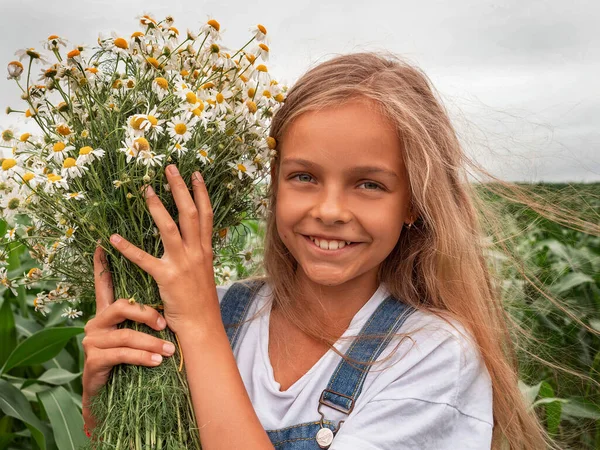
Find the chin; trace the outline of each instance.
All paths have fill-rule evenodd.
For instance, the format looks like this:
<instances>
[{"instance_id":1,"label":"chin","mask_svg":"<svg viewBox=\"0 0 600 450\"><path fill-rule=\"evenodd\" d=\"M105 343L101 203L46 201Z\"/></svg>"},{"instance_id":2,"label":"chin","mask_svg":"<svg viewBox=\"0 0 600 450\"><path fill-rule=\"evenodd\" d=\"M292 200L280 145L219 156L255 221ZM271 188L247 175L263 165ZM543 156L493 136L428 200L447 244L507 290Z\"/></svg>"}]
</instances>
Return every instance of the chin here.
<instances>
[{"instance_id":1,"label":"chin","mask_svg":"<svg viewBox=\"0 0 600 450\"><path fill-rule=\"evenodd\" d=\"M316 284L327 286L337 286L349 281L348 275L343 273L337 272L337 274L334 270L324 267L326 268L313 267L312 270L307 271L303 269L306 276L309 280Z\"/></svg>"}]
</instances>

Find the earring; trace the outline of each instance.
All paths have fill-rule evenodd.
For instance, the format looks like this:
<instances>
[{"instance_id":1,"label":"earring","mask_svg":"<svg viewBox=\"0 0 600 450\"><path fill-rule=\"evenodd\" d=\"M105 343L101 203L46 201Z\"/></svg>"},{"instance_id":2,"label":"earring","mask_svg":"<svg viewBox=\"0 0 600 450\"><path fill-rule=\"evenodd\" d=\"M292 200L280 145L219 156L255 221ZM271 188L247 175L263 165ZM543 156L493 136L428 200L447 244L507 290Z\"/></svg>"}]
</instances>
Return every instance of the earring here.
<instances>
[{"instance_id":1,"label":"earring","mask_svg":"<svg viewBox=\"0 0 600 450\"><path fill-rule=\"evenodd\" d=\"M407 228L410 229L412 227L413 223L412 222L408 224Z\"/></svg>"}]
</instances>

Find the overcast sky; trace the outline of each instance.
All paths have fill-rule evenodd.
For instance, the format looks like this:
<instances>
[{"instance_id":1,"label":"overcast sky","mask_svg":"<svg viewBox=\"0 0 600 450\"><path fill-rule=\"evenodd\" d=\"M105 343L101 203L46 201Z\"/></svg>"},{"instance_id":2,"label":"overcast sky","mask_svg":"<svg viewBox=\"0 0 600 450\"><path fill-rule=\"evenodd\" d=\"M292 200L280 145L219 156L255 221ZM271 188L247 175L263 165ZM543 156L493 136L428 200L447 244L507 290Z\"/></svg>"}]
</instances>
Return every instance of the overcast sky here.
<instances>
[{"instance_id":1,"label":"overcast sky","mask_svg":"<svg viewBox=\"0 0 600 450\"><path fill-rule=\"evenodd\" d=\"M307 69L338 54L370 50L387 50L399 54L425 70L442 96L468 152L495 174L512 181L600 181L600 3L596 0L453 0L388 1L378 0L243 1L237 0L208 1L196 0L0 0L1 23L0 68L15 58L14 51L26 47L42 48L41 43L51 33L67 38L70 43L94 45L99 32L129 34L138 29L136 17L147 12L159 19L172 14L180 31L199 28L209 16L219 21L224 32L222 44L234 49L240 48L250 37L249 28L259 23L267 27L270 43L269 73L279 81L291 85ZM5 106L20 104L17 86L0 74L0 128L14 124L17 116L5 116Z\"/></svg>"}]
</instances>

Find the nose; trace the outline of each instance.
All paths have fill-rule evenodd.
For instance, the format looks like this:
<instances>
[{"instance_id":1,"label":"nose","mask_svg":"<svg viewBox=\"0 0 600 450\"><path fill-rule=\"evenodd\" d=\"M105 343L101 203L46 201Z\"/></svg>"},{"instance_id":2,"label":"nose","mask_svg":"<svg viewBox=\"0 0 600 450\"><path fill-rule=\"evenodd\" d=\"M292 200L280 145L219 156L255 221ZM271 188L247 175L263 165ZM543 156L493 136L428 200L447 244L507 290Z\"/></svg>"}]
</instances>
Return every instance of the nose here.
<instances>
[{"instance_id":1,"label":"nose","mask_svg":"<svg viewBox=\"0 0 600 450\"><path fill-rule=\"evenodd\" d=\"M332 187L322 189L321 194L317 197L316 202L311 210L312 217L323 222L323 224L330 225L342 223L346 223L351 219L352 214L347 204L347 200L343 193L342 189L331 186Z\"/></svg>"}]
</instances>

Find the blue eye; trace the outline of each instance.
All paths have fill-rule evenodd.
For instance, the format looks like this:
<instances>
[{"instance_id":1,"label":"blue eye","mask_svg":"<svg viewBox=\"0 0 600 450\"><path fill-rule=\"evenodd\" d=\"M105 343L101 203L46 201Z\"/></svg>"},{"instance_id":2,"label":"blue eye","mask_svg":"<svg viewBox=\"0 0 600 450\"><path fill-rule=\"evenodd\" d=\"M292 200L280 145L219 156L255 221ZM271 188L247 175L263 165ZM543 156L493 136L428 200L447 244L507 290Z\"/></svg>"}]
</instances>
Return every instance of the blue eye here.
<instances>
[{"instance_id":1,"label":"blue eye","mask_svg":"<svg viewBox=\"0 0 600 450\"><path fill-rule=\"evenodd\" d=\"M379 190L384 191L385 189L381 186L379 184L372 182L368 181L362 183L361 186L364 185L371 185L375 187L374 189L370 189L368 188L364 190ZM300 173L292 176L290 179L297 179L297 180L302 182L303 181L298 178L302 176L312 179L312 178L313 177L308 174L304 173Z\"/></svg>"}]
</instances>

